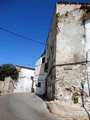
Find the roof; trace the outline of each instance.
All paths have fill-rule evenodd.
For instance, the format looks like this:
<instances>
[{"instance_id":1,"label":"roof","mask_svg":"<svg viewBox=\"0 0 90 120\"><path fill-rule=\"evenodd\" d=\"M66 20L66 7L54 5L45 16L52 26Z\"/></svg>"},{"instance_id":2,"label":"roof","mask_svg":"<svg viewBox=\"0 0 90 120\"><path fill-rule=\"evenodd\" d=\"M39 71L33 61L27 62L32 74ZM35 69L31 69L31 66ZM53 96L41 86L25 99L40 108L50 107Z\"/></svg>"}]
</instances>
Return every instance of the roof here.
<instances>
[{"instance_id":1,"label":"roof","mask_svg":"<svg viewBox=\"0 0 90 120\"><path fill-rule=\"evenodd\" d=\"M82 5L90 5L90 3L82 2L71 2L63 1L59 1L61 2L57 2L57 4L69 4Z\"/></svg>"},{"instance_id":2,"label":"roof","mask_svg":"<svg viewBox=\"0 0 90 120\"><path fill-rule=\"evenodd\" d=\"M18 65L14 65L14 66L22 68L30 69L31 70L35 70L35 68L33 68L25 66Z\"/></svg>"}]
</instances>

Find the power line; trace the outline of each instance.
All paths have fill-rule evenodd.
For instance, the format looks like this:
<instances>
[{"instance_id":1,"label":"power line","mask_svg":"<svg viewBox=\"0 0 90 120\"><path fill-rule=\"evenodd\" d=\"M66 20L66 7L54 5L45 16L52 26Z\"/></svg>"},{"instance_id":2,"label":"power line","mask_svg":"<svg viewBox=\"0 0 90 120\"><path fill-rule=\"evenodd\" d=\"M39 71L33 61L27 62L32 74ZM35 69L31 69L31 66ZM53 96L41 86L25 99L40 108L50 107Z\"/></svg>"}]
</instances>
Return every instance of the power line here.
<instances>
[{"instance_id":1,"label":"power line","mask_svg":"<svg viewBox=\"0 0 90 120\"><path fill-rule=\"evenodd\" d=\"M3 28L0 28L0 30L1 30L14 35L20 37L29 41L31 41L45 46L47 44L37 41L38 40L34 40L30 38L24 36L13 32Z\"/></svg>"}]
</instances>

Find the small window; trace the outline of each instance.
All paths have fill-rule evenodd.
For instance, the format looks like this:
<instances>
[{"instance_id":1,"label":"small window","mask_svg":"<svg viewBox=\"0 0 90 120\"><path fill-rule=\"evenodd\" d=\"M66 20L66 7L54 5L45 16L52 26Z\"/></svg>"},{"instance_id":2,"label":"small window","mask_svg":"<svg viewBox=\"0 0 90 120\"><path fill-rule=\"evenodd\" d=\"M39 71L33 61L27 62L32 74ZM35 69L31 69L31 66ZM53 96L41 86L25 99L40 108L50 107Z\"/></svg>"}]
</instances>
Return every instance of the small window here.
<instances>
[{"instance_id":1,"label":"small window","mask_svg":"<svg viewBox=\"0 0 90 120\"><path fill-rule=\"evenodd\" d=\"M48 70L48 63L46 63L44 68L44 72L47 72Z\"/></svg>"},{"instance_id":2,"label":"small window","mask_svg":"<svg viewBox=\"0 0 90 120\"><path fill-rule=\"evenodd\" d=\"M42 63L45 63L45 57L42 58Z\"/></svg>"},{"instance_id":3,"label":"small window","mask_svg":"<svg viewBox=\"0 0 90 120\"><path fill-rule=\"evenodd\" d=\"M41 87L41 83L39 81L37 87Z\"/></svg>"},{"instance_id":4,"label":"small window","mask_svg":"<svg viewBox=\"0 0 90 120\"><path fill-rule=\"evenodd\" d=\"M31 80L35 79L33 78L35 77L31 76Z\"/></svg>"}]
</instances>

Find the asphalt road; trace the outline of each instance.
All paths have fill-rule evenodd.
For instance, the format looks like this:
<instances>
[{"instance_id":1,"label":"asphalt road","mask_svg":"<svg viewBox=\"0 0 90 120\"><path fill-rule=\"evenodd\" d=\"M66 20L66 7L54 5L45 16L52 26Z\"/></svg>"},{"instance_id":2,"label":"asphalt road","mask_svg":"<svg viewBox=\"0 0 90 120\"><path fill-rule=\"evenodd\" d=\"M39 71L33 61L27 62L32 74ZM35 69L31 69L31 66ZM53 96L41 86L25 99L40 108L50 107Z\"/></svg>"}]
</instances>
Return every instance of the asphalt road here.
<instances>
[{"instance_id":1,"label":"asphalt road","mask_svg":"<svg viewBox=\"0 0 90 120\"><path fill-rule=\"evenodd\" d=\"M46 106L42 99L35 95L30 93L26 94L28 93L23 93L19 94L15 94L1 95L0 98L0 120L58 120L58 118L57 118L53 115L50 113L49 112L46 108Z\"/></svg>"}]
</instances>

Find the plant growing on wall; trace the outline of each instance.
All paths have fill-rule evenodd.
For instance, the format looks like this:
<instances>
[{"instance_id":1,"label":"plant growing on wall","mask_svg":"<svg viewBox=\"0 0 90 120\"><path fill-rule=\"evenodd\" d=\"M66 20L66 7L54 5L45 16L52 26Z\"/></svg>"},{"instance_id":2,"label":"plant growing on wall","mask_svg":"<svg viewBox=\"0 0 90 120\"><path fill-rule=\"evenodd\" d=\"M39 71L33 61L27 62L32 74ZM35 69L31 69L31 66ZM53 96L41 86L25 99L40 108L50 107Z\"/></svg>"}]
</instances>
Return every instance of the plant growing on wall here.
<instances>
[{"instance_id":1,"label":"plant growing on wall","mask_svg":"<svg viewBox=\"0 0 90 120\"><path fill-rule=\"evenodd\" d=\"M74 103L78 103L78 94L79 93L75 92L72 94L72 99Z\"/></svg>"},{"instance_id":2,"label":"plant growing on wall","mask_svg":"<svg viewBox=\"0 0 90 120\"><path fill-rule=\"evenodd\" d=\"M9 77L10 76L13 80L17 80L18 76L18 72L14 65L10 64L4 64L0 66L0 80L4 81L5 79L5 77Z\"/></svg>"}]
</instances>

